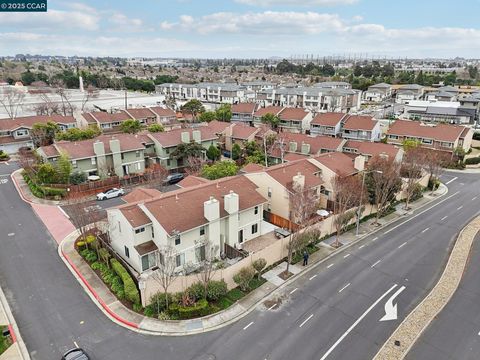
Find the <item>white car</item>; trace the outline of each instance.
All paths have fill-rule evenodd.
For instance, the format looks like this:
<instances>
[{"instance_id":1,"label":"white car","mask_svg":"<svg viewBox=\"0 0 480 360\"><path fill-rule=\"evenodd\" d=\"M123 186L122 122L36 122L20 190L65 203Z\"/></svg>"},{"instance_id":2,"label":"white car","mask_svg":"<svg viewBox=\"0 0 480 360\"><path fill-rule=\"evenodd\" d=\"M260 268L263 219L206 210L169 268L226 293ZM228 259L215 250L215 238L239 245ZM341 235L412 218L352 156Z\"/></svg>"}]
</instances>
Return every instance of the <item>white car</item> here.
<instances>
[{"instance_id":1,"label":"white car","mask_svg":"<svg viewBox=\"0 0 480 360\"><path fill-rule=\"evenodd\" d=\"M98 201L99 200L104 200L116 197L118 197L125 194L124 190L121 188L113 188L108 190L107 190L96 195Z\"/></svg>"}]
</instances>

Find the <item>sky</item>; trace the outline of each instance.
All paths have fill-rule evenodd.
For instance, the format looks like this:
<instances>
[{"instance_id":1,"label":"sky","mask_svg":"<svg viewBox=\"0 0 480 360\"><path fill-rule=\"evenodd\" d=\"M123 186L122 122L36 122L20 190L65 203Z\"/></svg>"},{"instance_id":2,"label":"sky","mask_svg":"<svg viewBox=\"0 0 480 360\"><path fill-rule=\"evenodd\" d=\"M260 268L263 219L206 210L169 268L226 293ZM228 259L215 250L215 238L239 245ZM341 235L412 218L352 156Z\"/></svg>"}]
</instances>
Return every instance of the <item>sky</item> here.
<instances>
[{"instance_id":1,"label":"sky","mask_svg":"<svg viewBox=\"0 0 480 360\"><path fill-rule=\"evenodd\" d=\"M0 13L0 56L23 54L139 57L251 58L288 57L301 55L328 56L332 55L425 58L451 58L455 57L480 58L480 0L298 0L87 0L80 2L64 0L48 0L48 13Z\"/></svg>"}]
</instances>

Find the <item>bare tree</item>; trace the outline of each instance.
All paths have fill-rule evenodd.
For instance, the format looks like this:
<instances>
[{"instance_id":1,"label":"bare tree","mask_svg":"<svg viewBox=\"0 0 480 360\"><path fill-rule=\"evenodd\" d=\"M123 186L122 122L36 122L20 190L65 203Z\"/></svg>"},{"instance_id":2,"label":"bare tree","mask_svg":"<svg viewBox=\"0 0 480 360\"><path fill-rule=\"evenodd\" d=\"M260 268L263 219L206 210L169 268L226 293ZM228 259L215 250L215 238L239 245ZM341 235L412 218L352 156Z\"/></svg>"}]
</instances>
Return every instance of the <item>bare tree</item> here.
<instances>
[{"instance_id":1,"label":"bare tree","mask_svg":"<svg viewBox=\"0 0 480 360\"><path fill-rule=\"evenodd\" d=\"M23 105L24 100L25 96L25 93L19 90L15 89L11 89L4 95L0 99L0 103L4 108L8 115L11 119L15 119L17 116L19 108Z\"/></svg>"},{"instance_id":2,"label":"bare tree","mask_svg":"<svg viewBox=\"0 0 480 360\"><path fill-rule=\"evenodd\" d=\"M79 230L81 238L85 241L87 235L89 231L94 231L98 236L100 232L100 227L101 229L100 223L102 219L102 215L98 208L93 203L85 202L80 199L70 199L67 203L68 212L70 216L70 220L77 230Z\"/></svg>"},{"instance_id":3,"label":"bare tree","mask_svg":"<svg viewBox=\"0 0 480 360\"><path fill-rule=\"evenodd\" d=\"M336 231L336 239L333 247L339 247L340 245L339 238L346 225L355 217L355 207L361 206L360 199L367 197L362 196L361 191L362 186L360 178L356 176L344 176L346 177L335 176L332 181L332 190L334 198L334 212L335 216L334 220L334 224Z\"/></svg>"},{"instance_id":4,"label":"bare tree","mask_svg":"<svg viewBox=\"0 0 480 360\"><path fill-rule=\"evenodd\" d=\"M198 280L203 284L204 290L204 295L206 299L208 286L211 280L216 272L216 268L215 261L218 253L219 247L218 245L214 244L207 238L204 239L197 242L196 250L195 248L197 261L200 267L197 276Z\"/></svg>"},{"instance_id":5,"label":"bare tree","mask_svg":"<svg viewBox=\"0 0 480 360\"><path fill-rule=\"evenodd\" d=\"M38 114L36 115L47 115L60 114L60 108L58 103L52 100L48 93L44 92L43 92L39 94L41 101L41 102L33 106L33 110Z\"/></svg>"},{"instance_id":6,"label":"bare tree","mask_svg":"<svg viewBox=\"0 0 480 360\"><path fill-rule=\"evenodd\" d=\"M156 260L157 269L152 272L152 278L162 287L164 294L166 303L166 307L168 310L168 289L178 276L177 268L176 259L177 252L174 247L168 245L159 249L156 255L157 259Z\"/></svg>"},{"instance_id":7,"label":"bare tree","mask_svg":"<svg viewBox=\"0 0 480 360\"><path fill-rule=\"evenodd\" d=\"M422 174L422 170L425 164L425 154L424 150L417 146L409 149L406 153L401 171L402 177L405 179L404 184L405 184L403 189L405 196L405 210L408 210L410 201L414 193L418 187L418 181Z\"/></svg>"},{"instance_id":8,"label":"bare tree","mask_svg":"<svg viewBox=\"0 0 480 360\"><path fill-rule=\"evenodd\" d=\"M377 209L375 224L377 224L380 217L387 209L391 202L394 200L397 193L401 189L400 166L394 159L389 159L381 157L373 157L369 163L369 173L367 176L367 185L371 185L369 187L373 201Z\"/></svg>"},{"instance_id":9,"label":"bare tree","mask_svg":"<svg viewBox=\"0 0 480 360\"><path fill-rule=\"evenodd\" d=\"M427 150L424 149L424 164L425 170L429 173L430 177L429 181L432 183L432 187L431 191L432 193L436 190L435 186L437 181L442 173L443 169L442 165L449 161L448 154L441 151Z\"/></svg>"},{"instance_id":10,"label":"bare tree","mask_svg":"<svg viewBox=\"0 0 480 360\"><path fill-rule=\"evenodd\" d=\"M292 258L297 248L298 240L301 231L312 223L312 218L318 207L319 198L316 189L307 187L298 183L293 182L290 187L289 192L290 220L289 221L291 234L287 246L288 254L287 263L287 267L285 271L285 275L288 276L289 272L289 266L292 260Z\"/></svg>"},{"instance_id":11,"label":"bare tree","mask_svg":"<svg viewBox=\"0 0 480 360\"><path fill-rule=\"evenodd\" d=\"M289 145L288 146L287 135L284 133L280 133L276 135L274 144L273 145L273 149L278 149L280 155L281 163L283 164L284 162L285 154L287 150Z\"/></svg>"},{"instance_id":12,"label":"bare tree","mask_svg":"<svg viewBox=\"0 0 480 360\"><path fill-rule=\"evenodd\" d=\"M98 97L98 93L96 88L94 86L90 85L89 85L86 90L85 89L84 95L81 101L81 111L83 112L88 102L93 98Z\"/></svg>"},{"instance_id":13,"label":"bare tree","mask_svg":"<svg viewBox=\"0 0 480 360\"><path fill-rule=\"evenodd\" d=\"M206 162L206 161L203 157L193 156L188 156L186 160L186 164L187 166L185 170L185 171L188 175L197 176L200 174L203 167Z\"/></svg>"},{"instance_id":14,"label":"bare tree","mask_svg":"<svg viewBox=\"0 0 480 360\"><path fill-rule=\"evenodd\" d=\"M56 87L55 92L60 96L61 102L60 107L61 113L65 116L69 115L69 116L73 115L73 113L75 110L75 106L71 101L71 95L68 90L65 86L64 82L59 80L60 81L56 81L55 86Z\"/></svg>"}]
</instances>

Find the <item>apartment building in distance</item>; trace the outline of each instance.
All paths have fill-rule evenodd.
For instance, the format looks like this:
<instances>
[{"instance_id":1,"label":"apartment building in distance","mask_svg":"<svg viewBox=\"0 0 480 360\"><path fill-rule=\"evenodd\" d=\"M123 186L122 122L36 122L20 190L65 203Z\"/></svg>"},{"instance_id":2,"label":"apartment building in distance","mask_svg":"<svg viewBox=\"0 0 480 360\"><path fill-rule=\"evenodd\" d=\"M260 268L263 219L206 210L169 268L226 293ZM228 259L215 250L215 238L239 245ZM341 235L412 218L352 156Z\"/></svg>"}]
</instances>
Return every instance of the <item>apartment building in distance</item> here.
<instances>
[{"instance_id":1,"label":"apartment building in distance","mask_svg":"<svg viewBox=\"0 0 480 360\"><path fill-rule=\"evenodd\" d=\"M369 86L367 90L364 94L364 100L367 102L374 103L378 103L386 100L391 98L392 96L392 87L390 84L384 83L381 83Z\"/></svg>"}]
</instances>

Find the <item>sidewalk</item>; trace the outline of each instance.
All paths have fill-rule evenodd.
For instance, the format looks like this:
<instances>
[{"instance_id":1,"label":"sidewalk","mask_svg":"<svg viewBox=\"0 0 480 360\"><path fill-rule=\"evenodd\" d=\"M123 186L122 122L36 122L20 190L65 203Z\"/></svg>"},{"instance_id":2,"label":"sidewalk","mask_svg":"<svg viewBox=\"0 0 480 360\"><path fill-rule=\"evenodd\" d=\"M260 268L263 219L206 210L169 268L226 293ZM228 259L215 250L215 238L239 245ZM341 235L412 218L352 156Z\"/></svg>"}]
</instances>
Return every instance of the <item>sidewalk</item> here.
<instances>
[{"instance_id":1,"label":"sidewalk","mask_svg":"<svg viewBox=\"0 0 480 360\"><path fill-rule=\"evenodd\" d=\"M398 204L395 212L381 219L380 226L372 224L375 219L371 219L361 224L358 238L355 234L355 229L341 235L342 248L336 249L329 245L336 239L332 237L317 245L320 250L310 255L310 264L305 267L297 265L291 265L290 269L294 275L285 281L277 275L285 269L286 263L282 263L262 276L268 281L237 302L229 308L221 312L197 319L180 321L163 321L146 317L127 308L118 301L103 282L77 252L74 247L74 241L79 235L78 231L74 231L61 241L58 249L59 255L98 307L113 321L120 325L135 331L155 335L179 336L194 334L218 329L228 325L242 318L254 310L257 306L278 293L286 286L295 280L300 276L336 254L345 250L365 237L382 229L386 226L398 220L405 219L415 211L444 195L448 192L448 188L442 184L435 194L425 193L423 198L411 204L411 208L408 212L403 209L404 203Z\"/></svg>"},{"instance_id":2,"label":"sidewalk","mask_svg":"<svg viewBox=\"0 0 480 360\"><path fill-rule=\"evenodd\" d=\"M10 329L11 338L13 343L4 353L0 355L0 360L29 360L30 356L26 347L23 341L19 332L18 327L12 314L2 289L0 287L0 327L6 326Z\"/></svg>"}]
</instances>

